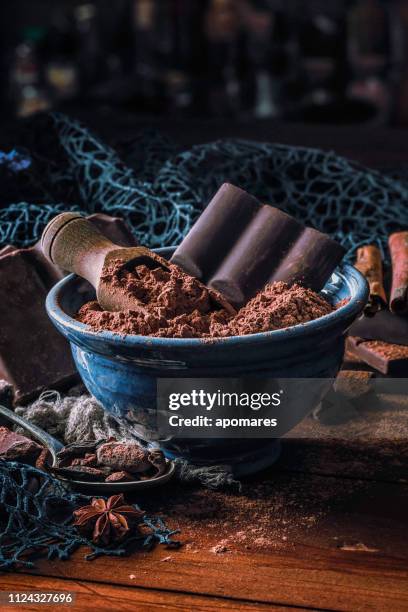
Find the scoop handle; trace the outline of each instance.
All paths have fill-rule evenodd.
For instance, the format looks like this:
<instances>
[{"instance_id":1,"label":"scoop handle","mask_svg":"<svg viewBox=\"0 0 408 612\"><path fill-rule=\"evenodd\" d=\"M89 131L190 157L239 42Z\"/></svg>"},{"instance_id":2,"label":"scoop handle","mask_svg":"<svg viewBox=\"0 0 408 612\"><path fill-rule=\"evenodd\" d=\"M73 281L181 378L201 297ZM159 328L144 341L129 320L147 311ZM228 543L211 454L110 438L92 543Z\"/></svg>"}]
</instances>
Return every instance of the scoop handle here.
<instances>
[{"instance_id":1,"label":"scoop handle","mask_svg":"<svg viewBox=\"0 0 408 612\"><path fill-rule=\"evenodd\" d=\"M52 263L57 265L63 269L74 273L86 279L97 289L107 253L115 249L121 248L102 235L92 223L77 213L66 212L60 214L51 220L44 230L41 239L41 246L44 256Z\"/></svg>"}]
</instances>

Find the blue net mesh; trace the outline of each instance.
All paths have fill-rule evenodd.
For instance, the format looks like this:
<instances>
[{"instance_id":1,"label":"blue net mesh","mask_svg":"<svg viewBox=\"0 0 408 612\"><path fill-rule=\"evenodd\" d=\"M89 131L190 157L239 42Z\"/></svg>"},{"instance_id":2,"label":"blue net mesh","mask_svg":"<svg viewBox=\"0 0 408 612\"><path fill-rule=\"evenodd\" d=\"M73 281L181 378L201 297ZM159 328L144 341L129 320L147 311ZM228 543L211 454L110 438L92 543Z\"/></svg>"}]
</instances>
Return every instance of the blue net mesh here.
<instances>
[{"instance_id":1,"label":"blue net mesh","mask_svg":"<svg viewBox=\"0 0 408 612\"><path fill-rule=\"evenodd\" d=\"M24 202L16 204L11 204L5 208L0 210L0 245L8 243L23 247L27 247L33 244L40 236L45 226L56 214L67 210L66 204L36 204ZM70 206L69 209L73 211L84 212L78 206Z\"/></svg>"},{"instance_id":2,"label":"blue net mesh","mask_svg":"<svg viewBox=\"0 0 408 612\"><path fill-rule=\"evenodd\" d=\"M72 513L74 509L89 503L89 497L70 492L55 478L33 467L14 462L0 461L0 568L4 570L22 566L33 567L32 557L45 554L50 558L67 559L79 546L83 545L91 549L86 559L92 559L101 555L121 556L126 554L129 540L121 544L104 547L98 546L80 535L76 528L72 526ZM144 516L141 521L146 533L136 535L141 546L149 548L156 543L174 547L180 544L171 537L178 532L169 530L159 517Z\"/></svg>"},{"instance_id":3,"label":"blue net mesh","mask_svg":"<svg viewBox=\"0 0 408 612\"><path fill-rule=\"evenodd\" d=\"M48 220L63 209L71 209L86 213L101 212L124 217L139 241L151 247L166 246L179 243L212 195L222 182L229 181L246 189L262 200L279 207L303 222L329 234L345 246L349 255L363 242L375 242L385 251L388 233L408 225L408 183L362 167L334 154L306 148L237 140L226 140L195 146L178 154L173 143L148 130L122 147L121 152L127 163L122 160L116 151L101 141L77 121L58 113L36 118L19 140L30 162L13 168L6 163L0 181L2 187L0 203L0 244L12 243L25 247L36 241ZM10 189L3 188L5 182Z\"/></svg>"}]
</instances>

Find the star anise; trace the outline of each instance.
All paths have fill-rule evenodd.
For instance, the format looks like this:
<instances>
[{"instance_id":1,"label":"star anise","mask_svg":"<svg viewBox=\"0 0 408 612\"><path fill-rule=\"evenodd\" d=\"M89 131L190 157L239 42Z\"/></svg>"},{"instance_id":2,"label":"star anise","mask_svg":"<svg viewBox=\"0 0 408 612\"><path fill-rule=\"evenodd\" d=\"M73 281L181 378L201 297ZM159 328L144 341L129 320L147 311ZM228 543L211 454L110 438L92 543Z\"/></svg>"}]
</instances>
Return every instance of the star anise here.
<instances>
[{"instance_id":1,"label":"star anise","mask_svg":"<svg viewBox=\"0 0 408 612\"><path fill-rule=\"evenodd\" d=\"M124 504L124 497L122 493L120 495L111 496L107 501L101 498L93 498L90 505L85 506L73 512L76 519L73 524L86 534L92 533L92 541L97 544L107 544L123 539L130 530L131 526L135 525L144 514L141 510L131 505Z\"/></svg>"}]
</instances>

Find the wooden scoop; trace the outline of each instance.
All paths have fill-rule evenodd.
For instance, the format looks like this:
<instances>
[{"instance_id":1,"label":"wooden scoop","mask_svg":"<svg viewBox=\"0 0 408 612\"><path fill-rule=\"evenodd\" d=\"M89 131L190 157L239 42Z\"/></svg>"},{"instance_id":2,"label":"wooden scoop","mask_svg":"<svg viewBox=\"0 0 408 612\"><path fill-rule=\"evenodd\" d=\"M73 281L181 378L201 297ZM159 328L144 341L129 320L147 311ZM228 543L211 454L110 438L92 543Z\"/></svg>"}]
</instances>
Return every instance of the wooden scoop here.
<instances>
[{"instance_id":1,"label":"wooden scoop","mask_svg":"<svg viewBox=\"0 0 408 612\"><path fill-rule=\"evenodd\" d=\"M135 247L125 248L115 244L103 235L94 225L77 213L66 212L60 214L51 220L44 230L41 239L41 248L46 258L52 263L67 271L73 272L89 281L95 289L98 302L104 310L113 311L133 310L146 311L145 306L139 299L122 288L112 284L108 270L111 265L120 263L124 269L133 269L139 265L145 265L151 269L160 267L165 270L169 270L169 264L165 259L145 247ZM225 309L231 314L236 314L235 309L224 297L215 290L207 288L210 296L215 305Z\"/></svg>"},{"instance_id":2,"label":"wooden scoop","mask_svg":"<svg viewBox=\"0 0 408 612\"><path fill-rule=\"evenodd\" d=\"M104 310L112 311L133 310L144 310L143 303L135 297L109 282L109 274L105 275L109 267L119 262L125 269L132 269L138 265L145 265L152 269L159 267L168 270L168 264L166 260L145 247L136 247L126 248L118 246L105 237L95 226L79 214L67 212L60 214L51 220L44 230L41 239L42 252L49 261L65 270L73 272L89 281L95 289L98 302ZM108 280L103 280L106 275Z\"/></svg>"}]
</instances>

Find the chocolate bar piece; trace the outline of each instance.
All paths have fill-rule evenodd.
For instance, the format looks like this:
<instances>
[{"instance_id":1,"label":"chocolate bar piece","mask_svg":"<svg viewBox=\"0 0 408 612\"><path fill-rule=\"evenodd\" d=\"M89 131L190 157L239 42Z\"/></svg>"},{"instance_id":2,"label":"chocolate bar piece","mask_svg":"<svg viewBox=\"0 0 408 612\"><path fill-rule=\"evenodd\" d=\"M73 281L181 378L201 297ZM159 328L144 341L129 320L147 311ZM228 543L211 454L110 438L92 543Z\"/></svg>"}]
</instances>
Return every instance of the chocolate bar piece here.
<instances>
[{"instance_id":1,"label":"chocolate bar piece","mask_svg":"<svg viewBox=\"0 0 408 612\"><path fill-rule=\"evenodd\" d=\"M372 383L376 373L370 371L358 370L341 370L334 382L333 387L324 397L321 402L313 411L313 417L320 422L327 425L339 425L359 417L357 409L359 399L366 396L372 391Z\"/></svg>"},{"instance_id":2,"label":"chocolate bar piece","mask_svg":"<svg viewBox=\"0 0 408 612\"><path fill-rule=\"evenodd\" d=\"M124 247L138 246L138 243L130 230L124 221L118 217L114 217L101 213L94 213L86 218L93 223L99 230L104 235L110 239L114 243Z\"/></svg>"},{"instance_id":3,"label":"chocolate bar piece","mask_svg":"<svg viewBox=\"0 0 408 612\"><path fill-rule=\"evenodd\" d=\"M388 303L387 302L384 286L382 261L380 249L375 245L365 245L357 249L356 261L354 265L366 278L369 284L370 293L368 303L364 311L369 314L373 314Z\"/></svg>"},{"instance_id":4,"label":"chocolate bar piece","mask_svg":"<svg viewBox=\"0 0 408 612\"><path fill-rule=\"evenodd\" d=\"M225 182L220 188L194 224L173 255L171 261L193 276L206 283L210 279L212 274L228 254L235 243L259 210L261 205L258 200L243 190Z\"/></svg>"},{"instance_id":5,"label":"chocolate bar piece","mask_svg":"<svg viewBox=\"0 0 408 612\"><path fill-rule=\"evenodd\" d=\"M292 244L300 234L302 226L288 215L273 207L265 205L260 208L214 274L207 282L208 286L217 290L223 295L234 305L242 305L271 279L271 270L279 269L282 253L288 250L288 244Z\"/></svg>"},{"instance_id":6,"label":"chocolate bar piece","mask_svg":"<svg viewBox=\"0 0 408 612\"><path fill-rule=\"evenodd\" d=\"M210 287L220 291L229 302L239 308L269 282L284 281L290 284L298 282L317 291L322 288L345 252L342 246L316 230L307 228L284 212L267 204L262 204L255 198L233 185L223 184L172 256L172 261Z\"/></svg>"},{"instance_id":7,"label":"chocolate bar piece","mask_svg":"<svg viewBox=\"0 0 408 612\"><path fill-rule=\"evenodd\" d=\"M45 311L45 301L47 289L38 273L31 253L26 249L20 249L0 258L0 319L1 323L0 340L0 377L14 386L15 403L22 403L37 395L45 388L58 388L75 381L77 376L67 342L54 328Z\"/></svg>"},{"instance_id":8,"label":"chocolate bar piece","mask_svg":"<svg viewBox=\"0 0 408 612\"><path fill-rule=\"evenodd\" d=\"M391 311L397 314L403 314L408 313L408 231L393 233L389 238L389 245L392 263L392 282L390 298L390 307Z\"/></svg>"},{"instance_id":9,"label":"chocolate bar piece","mask_svg":"<svg viewBox=\"0 0 408 612\"><path fill-rule=\"evenodd\" d=\"M43 447L26 437L10 430L6 427L0 427L0 457L6 460L13 461L18 461L32 465L35 465L35 463L42 451Z\"/></svg>"},{"instance_id":10,"label":"chocolate bar piece","mask_svg":"<svg viewBox=\"0 0 408 612\"><path fill-rule=\"evenodd\" d=\"M346 398L350 400L356 399L369 393L372 389L372 383L375 376L373 372L361 370L341 370L338 375L334 383L334 390Z\"/></svg>"},{"instance_id":11,"label":"chocolate bar piece","mask_svg":"<svg viewBox=\"0 0 408 612\"><path fill-rule=\"evenodd\" d=\"M348 337L346 346L349 351L369 365L383 374L393 376L408 376L408 347L377 341L366 340L356 337Z\"/></svg>"},{"instance_id":12,"label":"chocolate bar piece","mask_svg":"<svg viewBox=\"0 0 408 612\"><path fill-rule=\"evenodd\" d=\"M269 279L269 282L276 281L283 281L290 285L296 282L317 292L322 289L332 273L345 254L345 250L341 245L324 234L312 228L303 228L302 232L298 238L287 253L283 255L280 265L273 273Z\"/></svg>"},{"instance_id":13,"label":"chocolate bar piece","mask_svg":"<svg viewBox=\"0 0 408 612\"><path fill-rule=\"evenodd\" d=\"M408 317L394 314L387 310L380 310L373 316L368 316L364 315L354 322L349 331L349 335L359 337L368 340L377 340L385 342L408 346Z\"/></svg>"}]
</instances>

